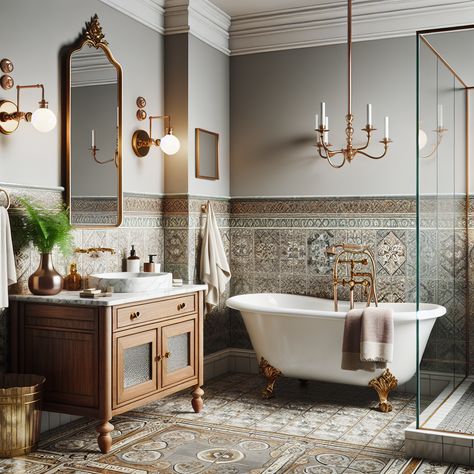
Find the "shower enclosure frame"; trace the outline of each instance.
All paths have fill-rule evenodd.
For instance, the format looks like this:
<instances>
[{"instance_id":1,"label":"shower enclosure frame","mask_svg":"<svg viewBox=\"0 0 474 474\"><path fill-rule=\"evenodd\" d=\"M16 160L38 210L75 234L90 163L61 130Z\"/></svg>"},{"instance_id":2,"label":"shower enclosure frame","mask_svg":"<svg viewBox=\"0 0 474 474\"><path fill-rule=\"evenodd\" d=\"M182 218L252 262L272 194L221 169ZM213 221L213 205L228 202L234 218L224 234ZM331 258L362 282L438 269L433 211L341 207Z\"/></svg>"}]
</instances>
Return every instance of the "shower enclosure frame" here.
<instances>
[{"instance_id":1,"label":"shower enclosure frame","mask_svg":"<svg viewBox=\"0 0 474 474\"><path fill-rule=\"evenodd\" d=\"M466 281L465 286L466 294L464 320L466 335L466 350L465 373L463 379L454 383L452 389L435 410L442 406L446 400L469 375L470 371L469 344L469 305L470 299L469 268L469 222L470 200L470 140L469 136L470 126L470 108L472 96L470 92L474 89L474 85L470 85L462 79L456 71L429 40L427 36L431 34L444 33L452 33L470 30L474 30L474 24L451 27L428 29L417 31L416 36L416 130L416 307L418 315L420 300L420 232L421 204L420 181L421 176L420 169L421 155L419 146L420 142L419 134L421 117L420 82L420 46L423 44L428 47L437 59L462 86L460 90L464 89L465 123L465 199L464 230L466 234L465 254L466 264ZM421 407L421 361L418 341L420 335L419 322L417 317L416 332L417 347L416 352L417 361L416 382L416 428L421 430L426 429L420 421Z\"/></svg>"}]
</instances>

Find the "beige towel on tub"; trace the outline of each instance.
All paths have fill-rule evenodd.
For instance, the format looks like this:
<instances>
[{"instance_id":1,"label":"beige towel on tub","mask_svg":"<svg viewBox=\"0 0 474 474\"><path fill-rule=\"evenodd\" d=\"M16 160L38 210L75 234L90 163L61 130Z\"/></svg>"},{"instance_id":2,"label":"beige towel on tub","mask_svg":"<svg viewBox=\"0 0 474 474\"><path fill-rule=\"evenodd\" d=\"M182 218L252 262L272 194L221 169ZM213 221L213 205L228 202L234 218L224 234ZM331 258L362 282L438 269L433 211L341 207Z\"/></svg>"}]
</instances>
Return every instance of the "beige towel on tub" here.
<instances>
[{"instance_id":1,"label":"beige towel on tub","mask_svg":"<svg viewBox=\"0 0 474 474\"><path fill-rule=\"evenodd\" d=\"M208 285L208 289L205 298L206 308L207 314L219 304L220 295L224 293L226 285L231 278L231 274L224 247L212 205L208 201L207 208L207 218L203 236L201 253L200 268L200 280Z\"/></svg>"},{"instance_id":2,"label":"beige towel on tub","mask_svg":"<svg viewBox=\"0 0 474 474\"><path fill-rule=\"evenodd\" d=\"M17 282L17 277L16 273L15 260L11 236L9 216L6 208L0 205L0 308L8 307L8 286Z\"/></svg>"},{"instance_id":3,"label":"beige towel on tub","mask_svg":"<svg viewBox=\"0 0 474 474\"><path fill-rule=\"evenodd\" d=\"M349 311L346 316L344 328L342 353L342 361L341 368L347 370L358 370L375 371L375 369L386 368L387 364L393 360L393 337L394 331L393 310L384 308L370 307L362 309L354 309Z\"/></svg>"}]
</instances>

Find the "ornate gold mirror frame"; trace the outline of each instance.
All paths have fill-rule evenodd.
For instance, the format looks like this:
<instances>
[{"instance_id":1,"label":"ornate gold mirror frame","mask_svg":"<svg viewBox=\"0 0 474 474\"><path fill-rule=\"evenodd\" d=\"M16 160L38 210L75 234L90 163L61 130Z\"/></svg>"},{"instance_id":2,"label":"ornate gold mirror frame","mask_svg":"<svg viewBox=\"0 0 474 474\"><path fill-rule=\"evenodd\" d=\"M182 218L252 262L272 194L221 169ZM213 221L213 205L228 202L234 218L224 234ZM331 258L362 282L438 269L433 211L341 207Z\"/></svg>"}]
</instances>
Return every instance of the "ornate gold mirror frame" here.
<instances>
[{"instance_id":1,"label":"ornate gold mirror frame","mask_svg":"<svg viewBox=\"0 0 474 474\"><path fill-rule=\"evenodd\" d=\"M71 63L73 53L79 51L86 45L103 50L107 58L117 71L118 136L117 137L117 155L115 161L117 167L118 179L117 208L117 221L113 224L103 225L82 225L74 224L76 227L94 229L103 228L118 227L122 224L123 218L122 163L122 78L123 74L121 66L114 57L105 38L97 14L95 14L90 21L86 23L81 35L68 51L66 58L66 72L65 117L66 125L65 129L66 161L66 201L71 210L71 110ZM72 223L71 211L70 212L70 219Z\"/></svg>"}]
</instances>

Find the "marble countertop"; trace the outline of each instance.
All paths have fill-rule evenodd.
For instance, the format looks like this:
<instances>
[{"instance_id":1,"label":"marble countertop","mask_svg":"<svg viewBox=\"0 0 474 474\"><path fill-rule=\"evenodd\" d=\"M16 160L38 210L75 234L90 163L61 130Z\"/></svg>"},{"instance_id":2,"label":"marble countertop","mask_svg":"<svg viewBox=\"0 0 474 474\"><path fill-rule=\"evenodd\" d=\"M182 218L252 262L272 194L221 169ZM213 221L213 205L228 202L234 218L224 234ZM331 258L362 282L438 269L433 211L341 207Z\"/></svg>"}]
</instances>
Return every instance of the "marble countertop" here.
<instances>
[{"instance_id":1,"label":"marble countertop","mask_svg":"<svg viewBox=\"0 0 474 474\"><path fill-rule=\"evenodd\" d=\"M155 299L165 297L172 296L206 290L208 285L202 284L185 284L185 285L173 287L168 289L159 289L151 292L131 293L116 293L109 297L102 297L93 299L83 298L79 297L79 291L65 291L53 296L40 296L31 294L25 295L10 295L10 300L15 301L41 303L46 303L64 305L110 306L113 306Z\"/></svg>"}]
</instances>

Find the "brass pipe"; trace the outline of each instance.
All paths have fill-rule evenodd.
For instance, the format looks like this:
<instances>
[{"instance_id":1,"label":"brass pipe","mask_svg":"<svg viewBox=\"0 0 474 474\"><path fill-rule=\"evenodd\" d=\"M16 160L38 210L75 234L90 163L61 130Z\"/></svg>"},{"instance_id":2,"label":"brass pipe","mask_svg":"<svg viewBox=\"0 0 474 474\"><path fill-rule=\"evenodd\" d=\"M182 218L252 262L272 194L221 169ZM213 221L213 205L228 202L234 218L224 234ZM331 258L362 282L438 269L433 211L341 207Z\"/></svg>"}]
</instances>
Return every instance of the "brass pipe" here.
<instances>
[{"instance_id":1,"label":"brass pipe","mask_svg":"<svg viewBox=\"0 0 474 474\"><path fill-rule=\"evenodd\" d=\"M351 99L352 91L352 0L348 0L348 11L347 9L348 25L347 33L348 41L347 56L348 63L347 68L348 66L348 110L347 114L352 117Z\"/></svg>"}]
</instances>

